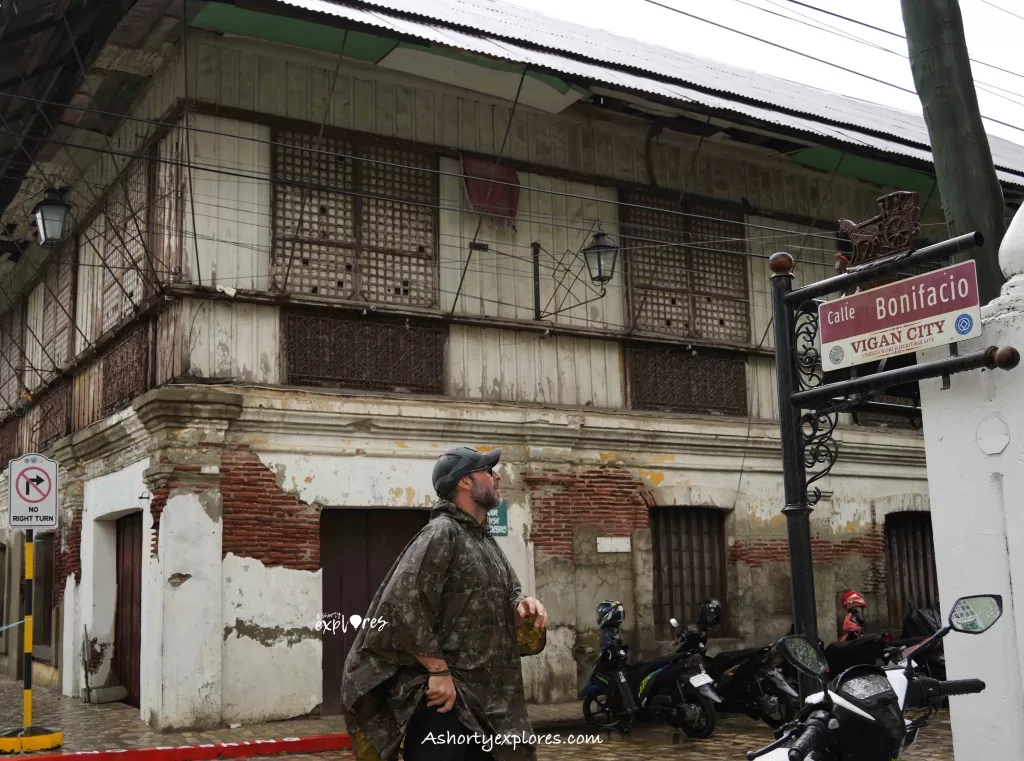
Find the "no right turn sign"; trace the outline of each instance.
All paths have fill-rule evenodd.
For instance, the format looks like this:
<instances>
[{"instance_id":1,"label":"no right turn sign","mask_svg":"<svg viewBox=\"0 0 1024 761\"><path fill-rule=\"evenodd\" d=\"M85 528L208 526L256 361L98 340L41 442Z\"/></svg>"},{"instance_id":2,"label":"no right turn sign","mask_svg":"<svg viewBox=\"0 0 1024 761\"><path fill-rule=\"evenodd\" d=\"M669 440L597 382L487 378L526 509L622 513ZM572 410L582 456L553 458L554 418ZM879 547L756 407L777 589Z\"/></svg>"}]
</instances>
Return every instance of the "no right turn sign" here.
<instances>
[{"instance_id":1,"label":"no right turn sign","mask_svg":"<svg viewBox=\"0 0 1024 761\"><path fill-rule=\"evenodd\" d=\"M33 529L57 527L57 482L58 468L56 462L40 454L27 454L10 462L9 479L9 522L12 528Z\"/></svg>"}]
</instances>

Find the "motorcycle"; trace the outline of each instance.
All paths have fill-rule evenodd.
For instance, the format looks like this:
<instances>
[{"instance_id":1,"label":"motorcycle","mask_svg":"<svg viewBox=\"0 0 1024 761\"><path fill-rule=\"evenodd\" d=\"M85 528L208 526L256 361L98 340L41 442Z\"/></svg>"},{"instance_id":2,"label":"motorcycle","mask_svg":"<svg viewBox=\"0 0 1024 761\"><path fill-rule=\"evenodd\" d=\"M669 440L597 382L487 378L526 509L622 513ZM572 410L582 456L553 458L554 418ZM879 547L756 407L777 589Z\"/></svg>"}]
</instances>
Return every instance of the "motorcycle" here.
<instances>
[{"instance_id":1,"label":"motorcycle","mask_svg":"<svg viewBox=\"0 0 1024 761\"><path fill-rule=\"evenodd\" d=\"M774 729L790 721L799 707L799 696L782 671L784 659L776 643L766 646L726 651L704 659L705 670L715 680L714 687L723 700L717 711L725 713L740 713L754 719L761 719ZM719 621L706 616L706 607L702 605L697 625L688 627L683 633L691 647L697 645L706 649L707 630ZM678 629L678 622L673 618L669 622Z\"/></svg>"},{"instance_id":2,"label":"motorcycle","mask_svg":"<svg viewBox=\"0 0 1024 761\"><path fill-rule=\"evenodd\" d=\"M715 706L721 699L711 686L713 681L703 668L701 646L694 650L684 632L674 640L675 653L657 659L628 664L628 648L616 630L594 664L588 682L578 695L583 701L583 715L588 724L628 734L634 721L650 721L663 722L693 738L707 738L714 732L717 718Z\"/></svg>"},{"instance_id":3,"label":"motorcycle","mask_svg":"<svg viewBox=\"0 0 1024 761\"><path fill-rule=\"evenodd\" d=\"M723 652L705 661L705 667L709 675L715 679L715 685L723 701L720 711L730 713L741 713L751 718L762 720L774 729L791 721L799 708L799 695L787 680L781 669L783 658L777 643L768 646Z\"/></svg>"},{"instance_id":4,"label":"motorcycle","mask_svg":"<svg viewBox=\"0 0 1024 761\"><path fill-rule=\"evenodd\" d=\"M980 634L992 627L1003 613L1002 598L997 595L980 595L959 598L950 613L947 625L914 648L905 661L895 668L884 669L868 663L852 666L825 685L823 678L829 668L823 653L804 635L786 637L779 644L785 659L806 676L822 681L823 691L809 696L797 720L777 730L775 742L759 750L746 753L748 761L763 757L767 761L896 761L916 742L919 731L936 721L942 700L950 696L979 693L985 689L985 683L977 679L944 681L925 676L915 667L914 659L934 650L950 632ZM925 712L912 719L907 719L907 712Z\"/></svg>"},{"instance_id":5,"label":"motorcycle","mask_svg":"<svg viewBox=\"0 0 1024 761\"><path fill-rule=\"evenodd\" d=\"M940 630L942 625L938 608L922 608L908 607L908 612L904 622L901 639L893 641L883 656L884 664L895 664L904 660L904 651L915 646ZM925 675L943 681L946 676L943 648L940 643L920 658L919 667Z\"/></svg>"}]
</instances>

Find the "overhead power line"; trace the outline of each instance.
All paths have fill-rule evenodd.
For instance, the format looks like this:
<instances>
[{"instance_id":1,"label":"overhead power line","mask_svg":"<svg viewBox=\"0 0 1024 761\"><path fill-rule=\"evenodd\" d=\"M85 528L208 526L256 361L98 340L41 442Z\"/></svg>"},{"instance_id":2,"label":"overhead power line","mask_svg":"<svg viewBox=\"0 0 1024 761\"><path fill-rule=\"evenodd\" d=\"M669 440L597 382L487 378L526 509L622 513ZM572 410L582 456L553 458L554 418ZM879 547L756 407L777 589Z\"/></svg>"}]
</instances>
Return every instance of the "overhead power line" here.
<instances>
[{"instance_id":1,"label":"overhead power line","mask_svg":"<svg viewBox=\"0 0 1024 761\"><path fill-rule=\"evenodd\" d=\"M899 85L812 55L767 39L734 28L729 26L654 0L643 0L653 5L687 17L782 50L885 86L917 97L918 93L914 90ZM1019 131L1024 133L1024 128L1004 121L983 115L983 118L993 123Z\"/></svg>"},{"instance_id":2,"label":"overhead power line","mask_svg":"<svg viewBox=\"0 0 1024 761\"><path fill-rule=\"evenodd\" d=\"M837 13L797 0L786 0L792 4L807 8L816 12L840 19L844 21L880 32L902 40L906 39L905 35L889 30ZM1012 71L1007 69L972 57L969 60L974 63L984 66L1024 79L1024 74Z\"/></svg>"}]
</instances>

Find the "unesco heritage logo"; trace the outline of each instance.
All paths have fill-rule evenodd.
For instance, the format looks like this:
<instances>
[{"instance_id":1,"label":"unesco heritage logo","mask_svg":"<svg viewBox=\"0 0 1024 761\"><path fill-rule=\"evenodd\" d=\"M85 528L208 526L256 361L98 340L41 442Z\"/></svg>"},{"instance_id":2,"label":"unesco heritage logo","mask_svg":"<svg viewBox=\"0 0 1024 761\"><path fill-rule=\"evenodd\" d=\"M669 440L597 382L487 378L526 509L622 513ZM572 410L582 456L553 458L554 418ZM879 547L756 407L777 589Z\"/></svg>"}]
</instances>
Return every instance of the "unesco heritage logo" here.
<instances>
[{"instance_id":1,"label":"unesco heritage logo","mask_svg":"<svg viewBox=\"0 0 1024 761\"><path fill-rule=\"evenodd\" d=\"M842 362L844 357L844 351L842 347L837 345L832 348L829 353L829 357L830 361L834 364L838 364Z\"/></svg>"},{"instance_id":2,"label":"unesco heritage logo","mask_svg":"<svg viewBox=\"0 0 1024 761\"><path fill-rule=\"evenodd\" d=\"M970 315L962 314L956 318L954 325L957 333L961 335L965 335L970 332L973 326L973 321Z\"/></svg>"}]
</instances>

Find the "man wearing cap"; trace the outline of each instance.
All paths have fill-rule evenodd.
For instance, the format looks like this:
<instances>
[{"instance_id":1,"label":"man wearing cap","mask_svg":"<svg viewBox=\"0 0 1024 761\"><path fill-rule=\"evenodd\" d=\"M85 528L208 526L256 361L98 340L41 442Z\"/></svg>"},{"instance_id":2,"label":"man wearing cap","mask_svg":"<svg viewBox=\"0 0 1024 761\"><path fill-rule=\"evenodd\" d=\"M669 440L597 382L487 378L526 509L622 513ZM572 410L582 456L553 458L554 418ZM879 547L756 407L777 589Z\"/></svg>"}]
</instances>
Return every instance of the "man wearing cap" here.
<instances>
[{"instance_id":1,"label":"man wearing cap","mask_svg":"<svg viewBox=\"0 0 1024 761\"><path fill-rule=\"evenodd\" d=\"M500 458L500 449L484 453L462 446L448 451L436 461L431 479L438 497L427 525L406 546L378 590L364 618L387 621L387 625L360 629L344 665L342 702L366 738L385 761L396 759L404 736L403 756L408 761L505 761L534 758L515 628L527 621L546 628L547 613L539 601L524 595L516 573L487 529L487 512L500 503L500 475L494 470ZM476 733L476 740L457 742Z\"/></svg>"}]
</instances>

